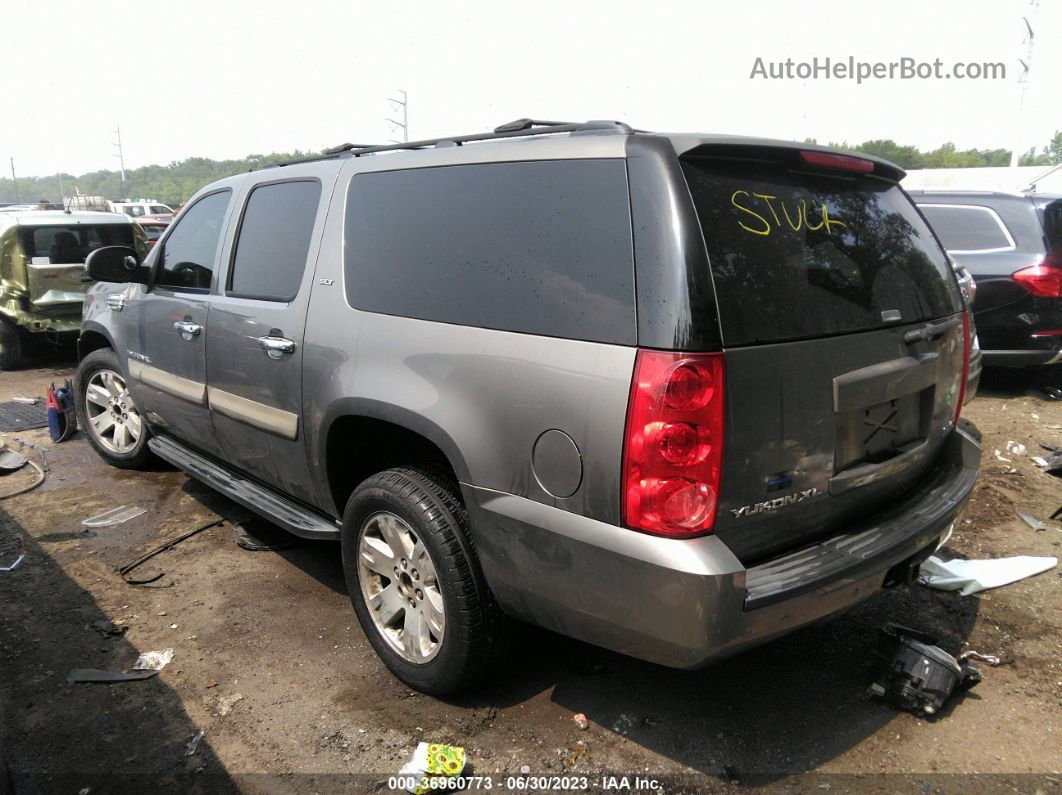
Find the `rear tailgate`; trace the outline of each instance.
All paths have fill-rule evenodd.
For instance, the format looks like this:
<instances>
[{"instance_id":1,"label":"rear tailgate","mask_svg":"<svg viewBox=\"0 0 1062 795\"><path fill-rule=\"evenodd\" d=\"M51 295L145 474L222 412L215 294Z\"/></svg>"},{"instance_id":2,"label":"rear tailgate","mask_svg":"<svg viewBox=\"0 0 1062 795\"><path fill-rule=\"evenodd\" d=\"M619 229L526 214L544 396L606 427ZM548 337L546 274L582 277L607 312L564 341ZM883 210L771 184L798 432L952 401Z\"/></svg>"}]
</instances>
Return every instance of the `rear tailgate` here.
<instances>
[{"instance_id":1,"label":"rear tailgate","mask_svg":"<svg viewBox=\"0 0 1062 795\"><path fill-rule=\"evenodd\" d=\"M961 387L966 346L961 294L946 256L906 195L892 181L864 173L804 163L798 151L750 147L739 153L702 147L684 156L682 163L704 234L714 281L726 358L726 447L715 532L747 565L833 534L848 521L881 508L926 475L953 425Z\"/></svg>"}]
</instances>

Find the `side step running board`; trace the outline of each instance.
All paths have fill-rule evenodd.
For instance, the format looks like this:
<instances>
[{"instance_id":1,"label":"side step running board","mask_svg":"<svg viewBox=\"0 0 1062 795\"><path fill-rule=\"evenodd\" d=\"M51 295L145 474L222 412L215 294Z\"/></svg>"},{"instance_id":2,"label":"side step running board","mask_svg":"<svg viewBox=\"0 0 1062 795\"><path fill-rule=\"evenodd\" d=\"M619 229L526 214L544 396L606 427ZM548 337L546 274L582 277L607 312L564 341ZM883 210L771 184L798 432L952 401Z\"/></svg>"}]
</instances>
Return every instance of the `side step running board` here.
<instances>
[{"instance_id":1,"label":"side step running board","mask_svg":"<svg viewBox=\"0 0 1062 795\"><path fill-rule=\"evenodd\" d=\"M295 535L310 539L339 540L340 531L336 524L253 482L229 471L168 437L153 437L148 442L149 449L161 458L183 470L188 474Z\"/></svg>"}]
</instances>

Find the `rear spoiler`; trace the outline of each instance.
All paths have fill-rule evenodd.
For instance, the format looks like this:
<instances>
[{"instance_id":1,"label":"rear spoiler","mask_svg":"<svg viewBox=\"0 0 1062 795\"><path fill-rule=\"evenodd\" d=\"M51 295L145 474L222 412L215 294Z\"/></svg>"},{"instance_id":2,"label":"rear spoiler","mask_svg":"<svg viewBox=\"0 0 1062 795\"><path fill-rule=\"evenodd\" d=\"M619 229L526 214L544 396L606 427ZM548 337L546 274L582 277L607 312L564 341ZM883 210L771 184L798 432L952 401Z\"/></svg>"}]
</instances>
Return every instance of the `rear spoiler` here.
<instances>
[{"instance_id":1,"label":"rear spoiler","mask_svg":"<svg viewBox=\"0 0 1062 795\"><path fill-rule=\"evenodd\" d=\"M868 174L899 183L907 174L901 167L890 161L868 154L790 141L719 135L715 136L670 136L677 154L681 157L723 157L731 159L740 159L786 161L805 169L818 167L825 171L850 171ZM843 161L850 161L846 167ZM834 166L828 165L832 159Z\"/></svg>"}]
</instances>

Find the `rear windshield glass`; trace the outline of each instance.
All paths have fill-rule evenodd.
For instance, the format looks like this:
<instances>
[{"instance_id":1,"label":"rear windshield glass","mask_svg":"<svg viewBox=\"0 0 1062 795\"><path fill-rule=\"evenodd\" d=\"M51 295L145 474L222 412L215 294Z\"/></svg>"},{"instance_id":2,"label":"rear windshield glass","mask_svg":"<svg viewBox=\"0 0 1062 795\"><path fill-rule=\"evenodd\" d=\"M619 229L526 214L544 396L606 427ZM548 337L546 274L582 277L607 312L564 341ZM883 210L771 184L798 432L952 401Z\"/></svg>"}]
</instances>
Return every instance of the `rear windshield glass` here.
<instances>
[{"instance_id":1,"label":"rear windshield glass","mask_svg":"<svg viewBox=\"0 0 1062 795\"><path fill-rule=\"evenodd\" d=\"M133 227L127 223L102 225L86 225L23 227L21 231L23 251L26 258L31 261L35 258L48 258L51 264L79 264L84 262L88 254L97 248L116 245L133 247Z\"/></svg>"},{"instance_id":2,"label":"rear windshield glass","mask_svg":"<svg viewBox=\"0 0 1062 795\"><path fill-rule=\"evenodd\" d=\"M986 253L1012 250L1016 247L1014 240L999 216L992 208L972 205L919 204L920 208L947 250L958 253Z\"/></svg>"},{"instance_id":3,"label":"rear windshield glass","mask_svg":"<svg viewBox=\"0 0 1062 795\"><path fill-rule=\"evenodd\" d=\"M1062 249L1062 199L1048 204L1043 207L1045 235L1047 239L1049 250L1053 250Z\"/></svg>"},{"instance_id":4,"label":"rear windshield glass","mask_svg":"<svg viewBox=\"0 0 1062 795\"><path fill-rule=\"evenodd\" d=\"M895 185L869 177L831 177L793 171L780 164L697 157L682 163L701 224L713 274L725 343L732 346L855 332L944 316L961 310L961 298L945 254L908 198Z\"/></svg>"}]
</instances>

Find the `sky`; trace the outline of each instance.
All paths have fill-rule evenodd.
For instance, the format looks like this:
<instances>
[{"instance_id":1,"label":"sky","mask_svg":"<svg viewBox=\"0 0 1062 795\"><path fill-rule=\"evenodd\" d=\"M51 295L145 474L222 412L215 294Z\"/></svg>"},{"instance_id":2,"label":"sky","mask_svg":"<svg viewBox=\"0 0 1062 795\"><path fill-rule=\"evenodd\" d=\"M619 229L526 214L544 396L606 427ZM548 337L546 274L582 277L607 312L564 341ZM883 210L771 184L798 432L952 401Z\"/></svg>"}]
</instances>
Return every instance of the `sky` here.
<instances>
[{"instance_id":1,"label":"sky","mask_svg":"<svg viewBox=\"0 0 1062 795\"><path fill-rule=\"evenodd\" d=\"M0 128L0 154L14 158L19 177L118 168L114 130L120 124L126 168L201 156L218 159L290 150L316 151L335 144L384 142L402 136L384 121L401 113L386 101L406 89L410 139L483 131L521 116L562 120L619 119L646 130L732 133L852 143L883 137L929 149L951 140L960 148L1041 148L1062 125L1062 2L1022 0L891 0L884 2L796 0L627 0L388 2L180 0L149 3L73 0L7 0L4 12L4 123ZM758 57L767 63L787 60L930 61L1005 63L1006 80L768 80L749 77ZM1024 108L1019 117L1019 59L1025 56L1023 16L1035 15L1036 45Z\"/></svg>"}]
</instances>

